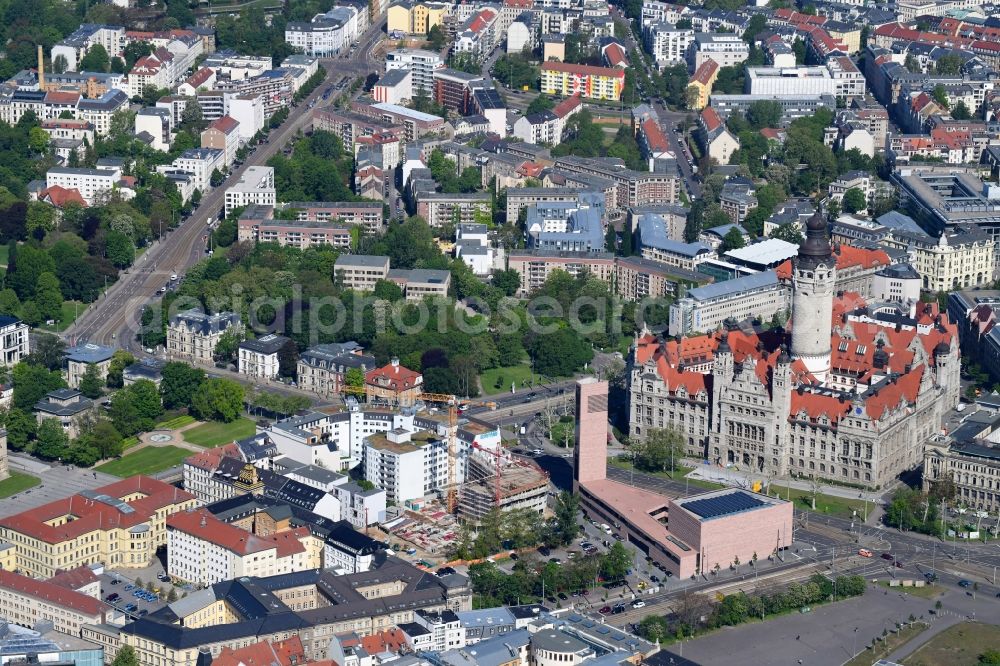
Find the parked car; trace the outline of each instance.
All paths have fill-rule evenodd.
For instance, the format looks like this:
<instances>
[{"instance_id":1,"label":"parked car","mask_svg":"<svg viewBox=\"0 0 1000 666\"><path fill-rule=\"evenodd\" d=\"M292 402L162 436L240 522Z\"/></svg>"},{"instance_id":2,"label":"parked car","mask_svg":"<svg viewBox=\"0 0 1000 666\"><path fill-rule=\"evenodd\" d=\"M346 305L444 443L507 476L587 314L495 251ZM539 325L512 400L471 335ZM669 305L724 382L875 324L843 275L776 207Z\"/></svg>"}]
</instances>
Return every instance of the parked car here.
<instances>
[{"instance_id":1,"label":"parked car","mask_svg":"<svg viewBox=\"0 0 1000 666\"><path fill-rule=\"evenodd\" d=\"M109 594L106 598L106 601L110 603L116 601L120 599L120 595L117 593L111 593L113 594Z\"/></svg>"},{"instance_id":2,"label":"parked car","mask_svg":"<svg viewBox=\"0 0 1000 666\"><path fill-rule=\"evenodd\" d=\"M625 612L626 608L624 603L617 603L612 609L612 614L619 614Z\"/></svg>"},{"instance_id":3,"label":"parked car","mask_svg":"<svg viewBox=\"0 0 1000 666\"><path fill-rule=\"evenodd\" d=\"M600 614L605 615L609 614L613 611L612 610L610 606L605 606L601 608L600 607L599 612Z\"/></svg>"},{"instance_id":4,"label":"parked car","mask_svg":"<svg viewBox=\"0 0 1000 666\"><path fill-rule=\"evenodd\" d=\"M873 553L869 550L864 548L862 548L858 550L858 555L863 556L861 557L869 558L873 557Z\"/></svg>"},{"instance_id":5,"label":"parked car","mask_svg":"<svg viewBox=\"0 0 1000 666\"><path fill-rule=\"evenodd\" d=\"M635 600L632 604L632 608L637 609L642 608L646 606L646 604L643 600L639 599L640 600Z\"/></svg>"},{"instance_id":6,"label":"parked car","mask_svg":"<svg viewBox=\"0 0 1000 666\"><path fill-rule=\"evenodd\" d=\"M968 588L972 586L972 582L966 579L963 579L958 582L958 585L964 588Z\"/></svg>"},{"instance_id":7,"label":"parked car","mask_svg":"<svg viewBox=\"0 0 1000 666\"><path fill-rule=\"evenodd\" d=\"M885 552L887 553L882 553L880 556L881 558L887 560L891 560L893 559L893 555L889 553Z\"/></svg>"}]
</instances>

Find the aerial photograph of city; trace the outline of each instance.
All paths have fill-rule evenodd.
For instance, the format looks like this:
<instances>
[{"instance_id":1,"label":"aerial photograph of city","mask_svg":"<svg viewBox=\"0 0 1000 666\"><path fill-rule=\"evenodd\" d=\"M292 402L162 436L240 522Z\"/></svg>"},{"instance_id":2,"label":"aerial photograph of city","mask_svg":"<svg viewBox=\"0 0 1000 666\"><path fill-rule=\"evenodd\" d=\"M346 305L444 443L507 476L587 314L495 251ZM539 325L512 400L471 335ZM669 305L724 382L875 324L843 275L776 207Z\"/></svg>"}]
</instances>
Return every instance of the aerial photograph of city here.
<instances>
[{"instance_id":1,"label":"aerial photograph of city","mask_svg":"<svg viewBox=\"0 0 1000 666\"><path fill-rule=\"evenodd\" d=\"M0 659L7 666L974 666L1000 664L1000 0L213 0L0 0Z\"/></svg>"}]
</instances>

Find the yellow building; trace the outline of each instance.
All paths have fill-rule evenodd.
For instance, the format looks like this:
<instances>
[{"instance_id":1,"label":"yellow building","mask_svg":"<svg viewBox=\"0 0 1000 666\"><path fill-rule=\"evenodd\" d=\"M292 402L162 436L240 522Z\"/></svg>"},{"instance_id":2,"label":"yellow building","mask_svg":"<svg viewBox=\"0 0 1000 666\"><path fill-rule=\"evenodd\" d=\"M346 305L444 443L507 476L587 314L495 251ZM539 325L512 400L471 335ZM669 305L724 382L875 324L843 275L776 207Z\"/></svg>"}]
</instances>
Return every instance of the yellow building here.
<instances>
[{"instance_id":1,"label":"yellow building","mask_svg":"<svg viewBox=\"0 0 1000 666\"><path fill-rule=\"evenodd\" d=\"M711 59L707 59L698 68L690 79L689 90L694 89L697 95L697 99L693 108L699 110L705 108L708 104L714 82L718 75L719 67L718 63Z\"/></svg>"},{"instance_id":2,"label":"yellow building","mask_svg":"<svg viewBox=\"0 0 1000 666\"><path fill-rule=\"evenodd\" d=\"M9 542L15 545L17 570L37 578L50 578L59 570L72 569L82 565L101 563L110 568L143 568L155 557L156 549L167 544L166 518L174 513L194 507L197 503L194 496L169 484L144 476L135 476L107 486L84 492L0 519L0 542Z\"/></svg>"},{"instance_id":3,"label":"yellow building","mask_svg":"<svg viewBox=\"0 0 1000 666\"><path fill-rule=\"evenodd\" d=\"M395 32L405 34L425 36L435 25L440 25L447 14L450 6L444 3L428 3L408 1L405 0L389 7L387 14L388 23L387 30L390 35Z\"/></svg>"},{"instance_id":4,"label":"yellow building","mask_svg":"<svg viewBox=\"0 0 1000 666\"><path fill-rule=\"evenodd\" d=\"M593 99L620 100L624 85L624 71L617 68L607 68L556 62L544 62L541 69L541 92L548 94L553 94L568 97L576 94Z\"/></svg>"},{"instance_id":5,"label":"yellow building","mask_svg":"<svg viewBox=\"0 0 1000 666\"><path fill-rule=\"evenodd\" d=\"M822 26L834 40L842 42L848 49L849 53L858 53L861 49L861 31L860 27L850 24L832 21L829 21Z\"/></svg>"}]
</instances>

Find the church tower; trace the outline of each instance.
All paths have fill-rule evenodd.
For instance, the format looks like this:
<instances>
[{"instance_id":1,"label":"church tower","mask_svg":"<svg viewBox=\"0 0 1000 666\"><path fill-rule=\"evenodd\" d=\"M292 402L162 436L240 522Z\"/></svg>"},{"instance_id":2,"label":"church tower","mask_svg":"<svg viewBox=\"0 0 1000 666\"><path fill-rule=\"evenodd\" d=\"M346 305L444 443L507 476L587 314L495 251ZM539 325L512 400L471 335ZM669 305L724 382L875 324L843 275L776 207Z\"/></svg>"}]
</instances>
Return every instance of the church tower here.
<instances>
[{"instance_id":1,"label":"church tower","mask_svg":"<svg viewBox=\"0 0 1000 666\"><path fill-rule=\"evenodd\" d=\"M825 381L831 365L831 340L832 308L836 275L836 262L828 236L827 223L820 208L806 224L806 235L797 255L793 260L793 279L791 352L793 358L802 360L806 367L821 384Z\"/></svg>"}]
</instances>

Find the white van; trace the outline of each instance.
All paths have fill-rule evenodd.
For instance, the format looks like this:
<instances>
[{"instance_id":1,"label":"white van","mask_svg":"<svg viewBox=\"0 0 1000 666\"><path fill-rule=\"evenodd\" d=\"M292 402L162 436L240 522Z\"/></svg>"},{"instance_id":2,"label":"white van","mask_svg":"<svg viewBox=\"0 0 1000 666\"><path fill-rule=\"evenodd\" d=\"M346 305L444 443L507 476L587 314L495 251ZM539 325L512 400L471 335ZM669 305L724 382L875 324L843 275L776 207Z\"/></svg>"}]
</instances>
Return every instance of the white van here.
<instances>
[{"instance_id":1,"label":"white van","mask_svg":"<svg viewBox=\"0 0 1000 666\"><path fill-rule=\"evenodd\" d=\"M602 523L600 526L601 528L606 534L611 535L612 531L611 527L607 524Z\"/></svg>"}]
</instances>

